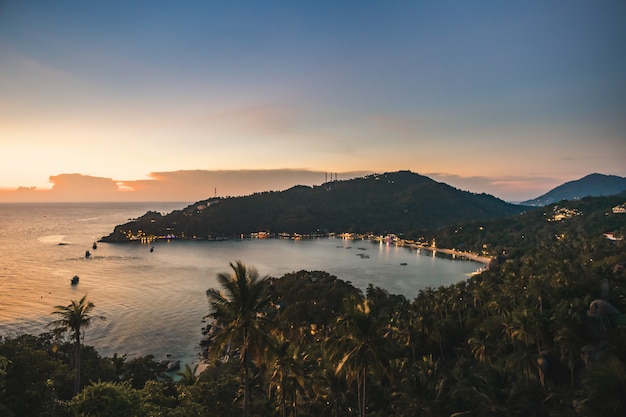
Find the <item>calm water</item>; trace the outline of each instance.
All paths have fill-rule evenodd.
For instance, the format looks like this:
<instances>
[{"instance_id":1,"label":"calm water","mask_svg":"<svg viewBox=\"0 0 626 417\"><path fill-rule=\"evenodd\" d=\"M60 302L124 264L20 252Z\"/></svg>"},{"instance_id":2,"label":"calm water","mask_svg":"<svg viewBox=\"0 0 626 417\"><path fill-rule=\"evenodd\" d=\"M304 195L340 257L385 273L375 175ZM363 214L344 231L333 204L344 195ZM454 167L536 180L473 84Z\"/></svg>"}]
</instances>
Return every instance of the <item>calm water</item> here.
<instances>
[{"instance_id":1,"label":"calm water","mask_svg":"<svg viewBox=\"0 0 626 417\"><path fill-rule=\"evenodd\" d=\"M114 226L153 210L165 213L184 207L187 203L132 203L60 204L0 204L0 335L27 333L38 334L45 331L54 305L66 305L86 294L95 305L94 315L104 315L107 321L93 321L85 336L85 343L95 346L102 355L126 354L130 357L152 353L159 360L167 356L190 363L197 359L203 317L209 312L205 292L209 288L217 288L216 274L230 271L229 262L240 260L263 275L279 277L286 273L301 270L324 270L364 290L371 283L412 300L419 289L453 283L463 279L482 265L473 262L443 259L418 253L414 250L365 241L334 239L299 240L251 240L218 242L196 241L155 242L153 253L148 245L99 243L96 250L91 249L92 243L113 230ZM72 288L69 281L73 275L80 275L80 283ZM89 260L84 257L86 249L93 253Z\"/></svg>"}]
</instances>

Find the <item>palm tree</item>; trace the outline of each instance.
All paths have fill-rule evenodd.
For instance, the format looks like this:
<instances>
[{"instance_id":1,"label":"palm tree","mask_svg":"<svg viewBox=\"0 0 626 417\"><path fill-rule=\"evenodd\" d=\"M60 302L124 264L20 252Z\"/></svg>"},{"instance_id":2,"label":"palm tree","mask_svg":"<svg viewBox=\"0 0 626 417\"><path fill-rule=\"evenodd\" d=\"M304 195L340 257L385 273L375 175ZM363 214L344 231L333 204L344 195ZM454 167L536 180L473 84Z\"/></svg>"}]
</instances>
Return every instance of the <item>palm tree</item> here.
<instances>
[{"instance_id":1,"label":"palm tree","mask_svg":"<svg viewBox=\"0 0 626 417\"><path fill-rule=\"evenodd\" d=\"M313 398L313 403L321 407L317 411L317 415L322 416L326 416L339 417L346 414L346 405L348 402L348 393L345 378L335 372L335 368L330 357L330 353L323 348L319 353L319 357L315 366L312 367L312 375L311 379Z\"/></svg>"},{"instance_id":2,"label":"palm tree","mask_svg":"<svg viewBox=\"0 0 626 417\"><path fill-rule=\"evenodd\" d=\"M449 291L450 301L452 311L456 311L458 317L460 330L464 330L464 326L462 318L462 314L467 308L468 301L470 298L470 294L468 290L467 281L461 281L451 287Z\"/></svg>"},{"instance_id":3,"label":"palm tree","mask_svg":"<svg viewBox=\"0 0 626 417\"><path fill-rule=\"evenodd\" d=\"M523 342L524 346L528 348L534 345L537 346L537 352L542 351L541 346L542 318L535 310L522 309L524 310L514 310L505 320L505 326L504 331L509 338L513 341L519 341Z\"/></svg>"},{"instance_id":4,"label":"palm tree","mask_svg":"<svg viewBox=\"0 0 626 417\"><path fill-rule=\"evenodd\" d=\"M353 305L347 305L348 312L337 319L337 335L329 340L327 346L336 362L336 373L344 373L349 383L356 379L357 387L359 416L364 417L367 406L366 393L368 372L376 368L383 371L388 371L389 360L375 315L370 312L368 299Z\"/></svg>"},{"instance_id":5,"label":"palm tree","mask_svg":"<svg viewBox=\"0 0 626 417\"><path fill-rule=\"evenodd\" d=\"M270 370L272 373L269 379L269 393L275 392L279 395L278 402L282 417L287 417L287 402L290 398L292 411L291 416L297 416L297 397L298 391L304 392L305 386L305 362L306 356L301 353L298 345L295 345L285 338L284 334L280 333L274 339L270 350L267 355L270 357L271 365Z\"/></svg>"},{"instance_id":6,"label":"palm tree","mask_svg":"<svg viewBox=\"0 0 626 417\"><path fill-rule=\"evenodd\" d=\"M248 417L250 400L249 385L249 369L250 355L254 353L261 353L261 347L266 338L267 334L263 327L269 321L264 317L263 309L269 302L267 277L259 278L257 271L252 268L247 268L240 260L229 264L234 273L218 273L217 278L222 287L224 292L209 288L206 292L212 312L210 316L216 320L217 324L224 327L216 339L217 352L234 341L241 344L240 357L243 364L244 390L244 398L243 413L244 417Z\"/></svg>"},{"instance_id":7,"label":"palm tree","mask_svg":"<svg viewBox=\"0 0 626 417\"><path fill-rule=\"evenodd\" d=\"M55 311L51 312L60 318L53 321L47 325L52 326L57 330L62 332L69 331L73 332L74 344L74 364L75 368L74 391L74 396L78 393L80 389L81 362L80 357L81 350L80 346L81 340L81 335L84 337L84 332L81 333L81 329L88 327L91 323L92 316L90 314L95 306L92 302L86 302L87 294L77 302L73 300L68 306L63 306L59 305L54 307ZM103 320L106 319L102 316L98 317Z\"/></svg>"},{"instance_id":8,"label":"palm tree","mask_svg":"<svg viewBox=\"0 0 626 417\"><path fill-rule=\"evenodd\" d=\"M490 335L483 327L478 327L475 331L475 335L469 338L467 342L470 347L473 356L479 361L484 363L488 361L489 356L488 352L489 348L489 344L488 340Z\"/></svg>"},{"instance_id":9,"label":"palm tree","mask_svg":"<svg viewBox=\"0 0 626 417\"><path fill-rule=\"evenodd\" d=\"M488 310L486 306L488 297L489 291L486 284L482 281L473 284L472 290L473 304L474 308L479 308L482 318L485 319L488 315Z\"/></svg>"},{"instance_id":10,"label":"palm tree","mask_svg":"<svg viewBox=\"0 0 626 417\"><path fill-rule=\"evenodd\" d=\"M623 416L626 411L626 397L623 392L626 392L626 365L616 356L610 356L594 364L594 366L586 369L582 376L582 384L585 393L582 402L584 412L591 416Z\"/></svg>"},{"instance_id":11,"label":"palm tree","mask_svg":"<svg viewBox=\"0 0 626 417\"><path fill-rule=\"evenodd\" d=\"M404 367L401 373L400 383L396 386L392 395L392 409L396 409L397 415L409 415L413 416L424 415L443 415L442 405L445 405L441 398L445 384L444 383L445 378L441 376L438 369L439 361L433 359L433 356L429 354L417 361L411 366Z\"/></svg>"},{"instance_id":12,"label":"palm tree","mask_svg":"<svg viewBox=\"0 0 626 417\"><path fill-rule=\"evenodd\" d=\"M194 385L198 381L198 377L196 373L199 365L197 363L192 370L189 364L185 364L184 369L176 373L176 375L182 378L178 382L183 385L188 386Z\"/></svg>"},{"instance_id":13,"label":"palm tree","mask_svg":"<svg viewBox=\"0 0 626 417\"><path fill-rule=\"evenodd\" d=\"M561 300L553 309L553 313L550 319L553 333L555 347L560 355L561 362L566 365L570 372L570 380L572 387L574 384L574 371L581 361L580 356L581 348L584 344L583 340L579 335L584 334L586 317L580 314L588 303L584 299L577 298L572 300Z\"/></svg>"}]
</instances>

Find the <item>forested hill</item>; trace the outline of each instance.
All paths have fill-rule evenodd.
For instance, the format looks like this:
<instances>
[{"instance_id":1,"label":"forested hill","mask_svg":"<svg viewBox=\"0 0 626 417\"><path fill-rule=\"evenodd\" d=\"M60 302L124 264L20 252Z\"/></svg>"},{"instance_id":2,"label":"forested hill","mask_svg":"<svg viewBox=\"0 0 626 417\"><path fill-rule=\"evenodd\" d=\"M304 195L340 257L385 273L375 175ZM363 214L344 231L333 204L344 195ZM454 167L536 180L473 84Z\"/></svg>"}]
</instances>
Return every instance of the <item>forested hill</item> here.
<instances>
[{"instance_id":1,"label":"forested hill","mask_svg":"<svg viewBox=\"0 0 626 417\"><path fill-rule=\"evenodd\" d=\"M149 236L172 236L178 238L215 238L236 236L262 231L273 233L303 234L336 232L373 233L402 233L406 236L416 235L426 230L433 230L448 225L472 220L502 218L520 213L528 207L509 204L488 194L477 194L459 190L448 185L408 171L400 171L343 181L335 181L312 187L297 186L284 191L259 193L249 196L204 200L163 216L155 212L149 212L135 220L117 227L104 241L124 241Z\"/></svg>"},{"instance_id":2,"label":"forested hill","mask_svg":"<svg viewBox=\"0 0 626 417\"><path fill-rule=\"evenodd\" d=\"M590 196L608 196L618 194L626 190L626 178L613 175L606 175L595 173L584 177L578 180L567 182L551 190L547 193L534 199L525 201L521 203L522 205L535 206L543 206L565 200L576 200Z\"/></svg>"},{"instance_id":3,"label":"forested hill","mask_svg":"<svg viewBox=\"0 0 626 417\"><path fill-rule=\"evenodd\" d=\"M460 225L446 227L424 236L428 240L435 240L438 247L453 248L478 253L491 257L510 258L519 258L535 252L545 250L548 245L563 247L559 242L579 242L580 245L592 247L599 241L603 242L612 239L622 239L626 234L626 191L614 196L600 197L587 197L580 200L563 201L538 209L528 211L518 216L484 222L474 221Z\"/></svg>"}]
</instances>

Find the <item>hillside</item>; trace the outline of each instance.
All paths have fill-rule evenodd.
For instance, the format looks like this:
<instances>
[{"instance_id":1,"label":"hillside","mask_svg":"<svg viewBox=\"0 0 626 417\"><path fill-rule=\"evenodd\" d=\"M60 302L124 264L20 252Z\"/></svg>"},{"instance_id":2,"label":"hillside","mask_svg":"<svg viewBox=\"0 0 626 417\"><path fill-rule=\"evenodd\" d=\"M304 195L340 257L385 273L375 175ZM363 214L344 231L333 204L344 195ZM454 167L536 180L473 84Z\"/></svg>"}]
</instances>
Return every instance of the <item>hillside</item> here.
<instances>
[{"instance_id":1,"label":"hillside","mask_svg":"<svg viewBox=\"0 0 626 417\"><path fill-rule=\"evenodd\" d=\"M617 208L626 204L626 191L614 196L598 197L586 197L580 200L564 201L552 204L537 210L531 210L513 218L495 219L487 222L473 221L462 225L446 227L425 235L426 239L435 240L439 247L460 249L482 254L486 256L504 258L518 258L531 251L539 251L545 248L546 242L557 243L562 240L585 239L585 245L593 246L593 240L606 241L605 233L611 233L620 239L626 235L626 214L620 212Z\"/></svg>"},{"instance_id":2,"label":"hillside","mask_svg":"<svg viewBox=\"0 0 626 417\"><path fill-rule=\"evenodd\" d=\"M463 221L500 218L515 215L523 211L525 207L508 203L487 194L476 194L456 189L448 185L408 171L400 171L349 180L329 182L315 187L297 186L281 192L266 192L243 197L205 200L163 216L159 213L149 212L134 221L118 226L102 241L123 241L140 239L145 237L206 238L232 237L262 231L271 233L306 234L338 232L371 233L403 233L408 236Z\"/></svg>"},{"instance_id":3,"label":"hillside","mask_svg":"<svg viewBox=\"0 0 626 417\"><path fill-rule=\"evenodd\" d=\"M626 189L626 178L613 175L606 175L595 173L576 180L565 183L534 199L522 202L519 204L530 206L543 206L565 200L576 200L590 196L608 196L618 194Z\"/></svg>"}]
</instances>

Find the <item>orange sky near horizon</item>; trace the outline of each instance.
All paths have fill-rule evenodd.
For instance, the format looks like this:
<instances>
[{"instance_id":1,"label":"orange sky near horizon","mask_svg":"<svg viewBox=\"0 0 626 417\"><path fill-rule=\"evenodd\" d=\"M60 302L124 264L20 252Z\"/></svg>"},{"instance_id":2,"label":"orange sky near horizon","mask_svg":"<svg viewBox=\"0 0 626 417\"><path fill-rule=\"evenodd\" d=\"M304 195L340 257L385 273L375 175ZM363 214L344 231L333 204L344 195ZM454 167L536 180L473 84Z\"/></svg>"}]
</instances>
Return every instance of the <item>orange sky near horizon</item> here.
<instances>
[{"instance_id":1,"label":"orange sky near horizon","mask_svg":"<svg viewBox=\"0 0 626 417\"><path fill-rule=\"evenodd\" d=\"M52 187L45 189L32 188L0 189L0 202L74 202L97 201L107 202L130 201L177 201L190 203L216 196L220 197L250 195L257 192L272 191L281 191L296 185L316 186L334 179L347 180L375 173L373 172L324 172L297 170L262 170L212 171L194 170L159 173L152 173L148 179L142 180L120 181L109 178L95 177L78 174L63 174L50 177ZM515 196L528 196L527 200L536 197L559 185L549 178L540 179L504 178L495 181L491 178L466 178L435 173L423 174L436 181L444 182L457 188L478 193L485 189L496 190L490 194L508 201L516 201Z\"/></svg>"},{"instance_id":2,"label":"orange sky near horizon","mask_svg":"<svg viewBox=\"0 0 626 417\"><path fill-rule=\"evenodd\" d=\"M493 0L445 3L356 1L324 2L239 1L175 3L155 0L148 5L114 0L102 4L65 0L51 1L0 2L0 201L197 201L214 195L238 195L324 183L324 172L338 172L340 180L375 173L410 170L464 190L488 193L510 202L534 198L563 183L594 173L626 176L626 55L622 54L626 30L626 3L576 0L534 1L508 4Z\"/></svg>"}]
</instances>

